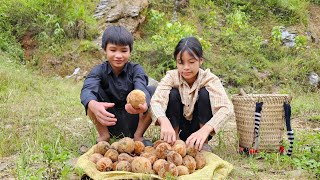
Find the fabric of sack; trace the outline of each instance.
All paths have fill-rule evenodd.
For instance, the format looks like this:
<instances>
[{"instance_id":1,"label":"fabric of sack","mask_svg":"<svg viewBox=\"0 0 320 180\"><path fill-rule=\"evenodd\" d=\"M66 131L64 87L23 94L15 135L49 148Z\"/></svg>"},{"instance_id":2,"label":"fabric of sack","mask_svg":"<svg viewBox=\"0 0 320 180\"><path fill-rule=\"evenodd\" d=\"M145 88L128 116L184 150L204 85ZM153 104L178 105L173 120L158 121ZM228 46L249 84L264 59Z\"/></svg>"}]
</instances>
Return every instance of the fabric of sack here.
<instances>
[{"instance_id":1,"label":"fabric of sack","mask_svg":"<svg viewBox=\"0 0 320 180\"><path fill-rule=\"evenodd\" d=\"M93 155L95 144L89 151L79 157L76 164L76 168L80 168L86 175L95 180L114 179L163 179L158 176L153 174L149 174L135 173L123 171L117 171L101 172L96 169L96 165L93 162L89 161L89 157L92 153ZM191 174L187 175L180 176L176 179L181 180L193 180L197 179L206 180L226 179L229 174L233 168L232 164L228 163L228 162L223 160L215 154L207 152L203 152L207 162L206 166L201 169L197 170Z\"/></svg>"}]
</instances>

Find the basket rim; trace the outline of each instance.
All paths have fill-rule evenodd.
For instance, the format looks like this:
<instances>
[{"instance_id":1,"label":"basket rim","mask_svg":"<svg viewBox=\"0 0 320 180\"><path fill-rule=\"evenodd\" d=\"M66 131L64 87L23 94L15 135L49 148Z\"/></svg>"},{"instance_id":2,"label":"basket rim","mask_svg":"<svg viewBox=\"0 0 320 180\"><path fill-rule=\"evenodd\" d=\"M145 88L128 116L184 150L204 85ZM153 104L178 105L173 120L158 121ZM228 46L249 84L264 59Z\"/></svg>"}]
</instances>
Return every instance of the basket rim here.
<instances>
[{"instance_id":1,"label":"basket rim","mask_svg":"<svg viewBox=\"0 0 320 180\"><path fill-rule=\"evenodd\" d=\"M285 100L287 102L291 102L292 98L293 97L289 94L245 94L247 95L234 94L233 96L232 94L231 100L250 100L257 101L269 99L276 99L280 98Z\"/></svg>"},{"instance_id":2,"label":"basket rim","mask_svg":"<svg viewBox=\"0 0 320 180\"><path fill-rule=\"evenodd\" d=\"M245 95L235 94L231 96L236 97L287 97L291 95L289 94L247 94Z\"/></svg>"}]
</instances>

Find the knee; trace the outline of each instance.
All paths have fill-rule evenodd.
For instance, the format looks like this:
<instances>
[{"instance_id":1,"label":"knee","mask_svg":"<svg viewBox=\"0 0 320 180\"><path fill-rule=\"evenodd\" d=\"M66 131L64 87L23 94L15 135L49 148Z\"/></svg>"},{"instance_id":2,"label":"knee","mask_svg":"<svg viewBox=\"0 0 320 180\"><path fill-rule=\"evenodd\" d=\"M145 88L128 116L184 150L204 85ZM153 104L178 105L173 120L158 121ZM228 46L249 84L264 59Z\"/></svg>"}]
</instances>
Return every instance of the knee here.
<instances>
[{"instance_id":1,"label":"knee","mask_svg":"<svg viewBox=\"0 0 320 180\"><path fill-rule=\"evenodd\" d=\"M169 96L169 101L179 101L180 97L180 93L179 93L178 89L174 88L172 89L171 90Z\"/></svg>"},{"instance_id":2,"label":"knee","mask_svg":"<svg viewBox=\"0 0 320 180\"><path fill-rule=\"evenodd\" d=\"M198 95L198 101L203 102L209 102L210 104L209 99L209 94L205 87L204 87L200 89Z\"/></svg>"}]
</instances>

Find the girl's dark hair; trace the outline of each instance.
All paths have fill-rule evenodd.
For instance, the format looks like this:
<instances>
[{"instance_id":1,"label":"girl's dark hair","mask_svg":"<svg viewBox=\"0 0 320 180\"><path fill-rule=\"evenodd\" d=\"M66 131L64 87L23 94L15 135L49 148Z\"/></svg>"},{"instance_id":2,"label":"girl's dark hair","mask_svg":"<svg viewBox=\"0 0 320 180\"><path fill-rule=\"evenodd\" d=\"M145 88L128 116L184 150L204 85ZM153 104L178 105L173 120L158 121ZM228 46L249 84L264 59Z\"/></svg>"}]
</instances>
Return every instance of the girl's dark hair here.
<instances>
[{"instance_id":1,"label":"girl's dark hair","mask_svg":"<svg viewBox=\"0 0 320 180\"><path fill-rule=\"evenodd\" d=\"M112 44L124 46L129 45L130 51L131 53L133 46L133 37L131 33L125 28L122 26L109 26L104 32L102 38L102 42L101 46L103 50L105 50L108 43L112 43Z\"/></svg>"},{"instance_id":2,"label":"girl's dark hair","mask_svg":"<svg viewBox=\"0 0 320 180\"><path fill-rule=\"evenodd\" d=\"M192 56L195 58L203 58L203 52L201 44L198 39L192 36L190 37L189 37L181 39L175 48L174 54L174 58L176 61L177 57L177 56L180 52L180 59L182 59L182 54L186 51Z\"/></svg>"}]
</instances>

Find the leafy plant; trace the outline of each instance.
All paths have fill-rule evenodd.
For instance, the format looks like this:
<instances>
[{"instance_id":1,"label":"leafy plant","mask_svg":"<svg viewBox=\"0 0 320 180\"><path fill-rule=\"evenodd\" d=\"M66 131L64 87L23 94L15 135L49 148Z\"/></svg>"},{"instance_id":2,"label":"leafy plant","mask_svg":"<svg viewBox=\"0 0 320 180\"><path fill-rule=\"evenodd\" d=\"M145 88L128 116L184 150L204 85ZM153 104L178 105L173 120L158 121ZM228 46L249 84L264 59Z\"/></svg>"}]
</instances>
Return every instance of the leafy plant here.
<instances>
[{"instance_id":1,"label":"leafy plant","mask_svg":"<svg viewBox=\"0 0 320 180\"><path fill-rule=\"evenodd\" d=\"M271 35L271 39L274 44L279 45L281 44L282 36L281 30L280 28L282 27L278 26L276 26L272 28Z\"/></svg>"},{"instance_id":2,"label":"leafy plant","mask_svg":"<svg viewBox=\"0 0 320 180\"><path fill-rule=\"evenodd\" d=\"M307 44L308 40L308 39L307 37L302 35L299 35L295 37L295 43L296 49L298 49L305 48Z\"/></svg>"},{"instance_id":3,"label":"leafy plant","mask_svg":"<svg viewBox=\"0 0 320 180\"><path fill-rule=\"evenodd\" d=\"M54 179L60 177L61 175L65 176L70 173L71 169L71 167L68 167L65 163L65 161L69 159L69 153L66 151L62 151L57 148L57 145L59 144L52 145L46 144L42 146L43 156L43 160L46 165L46 171L44 177L48 178L49 179Z\"/></svg>"}]
</instances>

